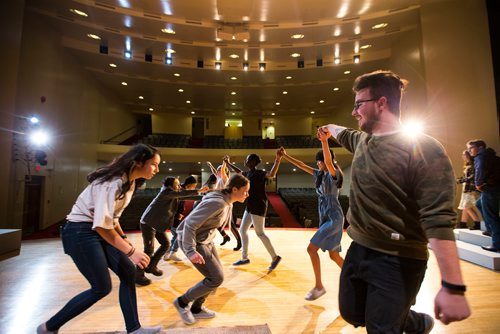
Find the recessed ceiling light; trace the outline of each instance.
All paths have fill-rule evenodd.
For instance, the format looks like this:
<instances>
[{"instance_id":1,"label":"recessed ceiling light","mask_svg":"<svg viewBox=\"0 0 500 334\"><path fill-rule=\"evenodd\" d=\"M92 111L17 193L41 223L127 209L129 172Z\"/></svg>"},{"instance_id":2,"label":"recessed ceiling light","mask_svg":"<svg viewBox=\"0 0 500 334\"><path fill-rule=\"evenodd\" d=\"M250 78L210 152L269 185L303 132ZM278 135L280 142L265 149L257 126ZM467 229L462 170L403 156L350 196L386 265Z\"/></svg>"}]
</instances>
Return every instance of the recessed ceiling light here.
<instances>
[{"instance_id":1,"label":"recessed ceiling light","mask_svg":"<svg viewBox=\"0 0 500 334\"><path fill-rule=\"evenodd\" d=\"M304 38L304 35L302 34L295 34L290 37L293 39L300 39Z\"/></svg>"},{"instance_id":2,"label":"recessed ceiling light","mask_svg":"<svg viewBox=\"0 0 500 334\"><path fill-rule=\"evenodd\" d=\"M360 46L360 49L366 49L372 47L372 45L371 44L368 44Z\"/></svg>"},{"instance_id":3,"label":"recessed ceiling light","mask_svg":"<svg viewBox=\"0 0 500 334\"><path fill-rule=\"evenodd\" d=\"M117 67L117 65L113 63L110 63L109 66L115 68Z\"/></svg>"},{"instance_id":4,"label":"recessed ceiling light","mask_svg":"<svg viewBox=\"0 0 500 334\"><path fill-rule=\"evenodd\" d=\"M180 77L180 74L178 73L174 73L175 78L176 77Z\"/></svg>"},{"instance_id":5,"label":"recessed ceiling light","mask_svg":"<svg viewBox=\"0 0 500 334\"><path fill-rule=\"evenodd\" d=\"M292 76L287 76L286 79L288 80L292 79Z\"/></svg>"},{"instance_id":6,"label":"recessed ceiling light","mask_svg":"<svg viewBox=\"0 0 500 334\"><path fill-rule=\"evenodd\" d=\"M348 70L347 70L343 72L345 73L343 74L349 74L352 72Z\"/></svg>"},{"instance_id":7,"label":"recessed ceiling light","mask_svg":"<svg viewBox=\"0 0 500 334\"><path fill-rule=\"evenodd\" d=\"M235 106L237 104L234 102L232 102L231 105Z\"/></svg>"},{"instance_id":8,"label":"recessed ceiling light","mask_svg":"<svg viewBox=\"0 0 500 334\"><path fill-rule=\"evenodd\" d=\"M293 53L292 52L291 57L297 58L298 57L300 57L300 53Z\"/></svg>"},{"instance_id":9,"label":"recessed ceiling light","mask_svg":"<svg viewBox=\"0 0 500 334\"><path fill-rule=\"evenodd\" d=\"M181 93L185 91L182 89L178 89L178 92L182 92Z\"/></svg>"},{"instance_id":10,"label":"recessed ceiling light","mask_svg":"<svg viewBox=\"0 0 500 334\"><path fill-rule=\"evenodd\" d=\"M336 87L332 89L335 91L339 91L339 89L340 88Z\"/></svg>"},{"instance_id":11,"label":"recessed ceiling light","mask_svg":"<svg viewBox=\"0 0 500 334\"><path fill-rule=\"evenodd\" d=\"M315 114L315 111L310 111L311 114Z\"/></svg>"},{"instance_id":12,"label":"recessed ceiling light","mask_svg":"<svg viewBox=\"0 0 500 334\"><path fill-rule=\"evenodd\" d=\"M372 25L372 29L380 29L385 27L389 24L387 23L379 23L381 24L377 24L373 26Z\"/></svg>"},{"instance_id":13,"label":"recessed ceiling light","mask_svg":"<svg viewBox=\"0 0 500 334\"><path fill-rule=\"evenodd\" d=\"M154 111L154 108L149 108L149 111Z\"/></svg>"},{"instance_id":14,"label":"recessed ceiling light","mask_svg":"<svg viewBox=\"0 0 500 334\"><path fill-rule=\"evenodd\" d=\"M325 101L324 100L320 100L319 103L324 103Z\"/></svg>"},{"instance_id":15,"label":"recessed ceiling light","mask_svg":"<svg viewBox=\"0 0 500 334\"><path fill-rule=\"evenodd\" d=\"M82 11L75 9L69 9L69 11L80 16L87 17L88 17L88 14Z\"/></svg>"},{"instance_id":16,"label":"recessed ceiling light","mask_svg":"<svg viewBox=\"0 0 500 334\"><path fill-rule=\"evenodd\" d=\"M234 77L234 76L229 79L233 80L237 80L237 77Z\"/></svg>"},{"instance_id":17,"label":"recessed ceiling light","mask_svg":"<svg viewBox=\"0 0 500 334\"><path fill-rule=\"evenodd\" d=\"M235 59L239 58L239 55L235 54L232 54L228 57Z\"/></svg>"},{"instance_id":18,"label":"recessed ceiling light","mask_svg":"<svg viewBox=\"0 0 500 334\"><path fill-rule=\"evenodd\" d=\"M138 96L139 99L143 100L145 98L142 96Z\"/></svg>"},{"instance_id":19,"label":"recessed ceiling light","mask_svg":"<svg viewBox=\"0 0 500 334\"><path fill-rule=\"evenodd\" d=\"M287 91L283 91L283 92L281 93L285 95L289 93Z\"/></svg>"},{"instance_id":20,"label":"recessed ceiling light","mask_svg":"<svg viewBox=\"0 0 500 334\"><path fill-rule=\"evenodd\" d=\"M100 36L93 34L89 34L91 33L87 34L88 37L96 40L100 40L101 38Z\"/></svg>"},{"instance_id":21,"label":"recessed ceiling light","mask_svg":"<svg viewBox=\"0 0 500 334\"><path fill-rule=\"evenodd\" d=\"M274 104L279 105L280 105L280 102L277 102Z\"/></svg>"},{"instance_id":22,"label":"recessed ceiling light","mask_svg":"<svg viewBox=\"0 0 500 334\"><path fill-rule=\"evenodd\" d=\"M232 113L233 117L235 114L233 111Z\"/></svg>"},{"instance_id":23,"label":"recessed ceiling light","mask_svg":"<svg viewBox=\"0 0 500 334\"><path fill-rule=\"evenodd\" d=\"M195 111L191 111L191 114L195 114Z\"/></svg>"},{"instance_id":24,"label":"recessed ceiling light","mask_svg":"<svg viewBox=\"0 0 500 334\"><path fill-rule=\"evenodd\" d=\"M234 90L232 93L231 91L231 95L236 95L237 94Z\"/></svg>"},{"instance_id":25,"label":"recessed ceiling light","mask_svg":"<svg viewBox=\"0 0 500 334\"><path fill-rule=\"evenodd\" d=\"M128 85L127 82L121 82L122 85L127 86Z\"/></svg>"},{"instance_id":26,"label":"recessed ceiling light","mask_svg":"<svg viewBox=\"0 0 500 334\"><path fill-rule=\"evenodd\" d=\"M168 34L175 34L175 31L171 28L164 28L160 30L162 31L161 32Z\"/></svg>"},{"instance_id":27,"label":"recessed ceiling light","mask_svg":"<svg viewBox=\"0 0 500 334\"><path fill-rule=\"evenodd\" d=\"M192 102L190 100L186 100L186 103L189 104Z\"/></svg>"},{"instance_id":28,"label":"recessed ceiling light","mask_svg":"<svg viewBox=\"0 0 500 334\"><path fill-rule=\"evenodd\" d=\"M276 114L273 112L270 114L274 116Z\"/></svg>"}]
</instances>

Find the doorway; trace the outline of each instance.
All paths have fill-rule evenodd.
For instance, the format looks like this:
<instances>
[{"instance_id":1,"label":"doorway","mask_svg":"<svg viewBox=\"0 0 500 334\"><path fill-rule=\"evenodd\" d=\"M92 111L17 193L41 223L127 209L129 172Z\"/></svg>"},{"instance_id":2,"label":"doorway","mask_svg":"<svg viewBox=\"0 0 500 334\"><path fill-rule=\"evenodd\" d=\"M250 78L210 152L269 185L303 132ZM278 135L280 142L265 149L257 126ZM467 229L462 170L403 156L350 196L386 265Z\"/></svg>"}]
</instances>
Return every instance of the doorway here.
<instances>
[{"instance_id":1,"label":"doorway","mask_svg":"<svg viewBox=\"0 0 500 334\"><path fill-rule=\"evenodd\" d=\"M26 176L25 180L24 193L23 216L22 231L22 235L25 236L31 234L40 230L41 214L42 210L41 209L43 189L45 180L45 176L35 176Z\"/></svg>"}]
</instances>

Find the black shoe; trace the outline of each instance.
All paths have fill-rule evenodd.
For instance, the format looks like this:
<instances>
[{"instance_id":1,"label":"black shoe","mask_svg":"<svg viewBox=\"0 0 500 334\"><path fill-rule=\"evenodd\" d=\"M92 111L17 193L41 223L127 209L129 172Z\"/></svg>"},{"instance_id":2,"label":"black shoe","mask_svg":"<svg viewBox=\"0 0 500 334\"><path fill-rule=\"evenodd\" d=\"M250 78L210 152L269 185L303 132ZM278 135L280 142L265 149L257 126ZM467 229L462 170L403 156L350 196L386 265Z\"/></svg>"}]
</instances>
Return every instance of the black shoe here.
<instances>
[{"instance_id":1,"label":"black shoe","mask_svg":"<svg viewBox=\"0 0 500 334\"><path fill-rule=\"evenodd\" d=\"M155 276L161 276L163 275L163 271L159 269L155 266L156 267L152 268L147 267L145 270L146 273L150 273L154 275Z\"/></svg>"},{"instance_id":2,"label":"black shoe","mask_svg":"<svg viewBox=\"0 0 500 334\"><path fill-rule=\"evenodd\" d=\"M491 236L491 231L483 231L482 234L486 236Z\"/></svg>"},{"instance_id":3,"label":"black shoe","mask_svg":"<svg viewBox=\"0 0 500 334\"><path fill-rule=\"evenodd\" d=\"M220 245L222 246L223 245L229 241L230 241L230 238L227 234L223 236L223 241Z\"/></svg>"},{"instance_id":4,"label":"black shoe","mask_svg":"<svg viewBox=\"0 0 500 334\"><path fill-rule=\"evenodd\" d=\"M469 227L469 230L480 230L480 222L474 222L472 226Z\"/></svg>"},{"instance_id":5,"label":"black shoe","mask_svg":"<svg viewBox=\"0 0 500 334\"><path fill-rule=\"evenodd\" d=\"M151 284L151 280L144 276L136 276L135 283L138 285L142 286L146 286L150 284Z\"/></svg>"},{"instance_id":6,"label":"black shoe","mask_svg":"<svg viewBox=\"0 0 500 334\"><path fill-rule=\"evenodd\" d=\"M239 251L241 249L242 245L240 244L239 244L234 248L232 249L235 251Z\"/></svg>"},{"instance_id":7,"label":"black shoe","mask_svg":"<svg viewBox=\"0 0 500 334\"><path fill-rule=\"evenodd\" d=\"M457 224L456 228L467 228L467 223L465 222L461 222Z\"/></svg>"},{"instance_id":8,"label":"black shoe","mask_svg":"<svg viewBox=\"0 0 500 334\"><path fill-rule=\"evenodd\" d=\"M493 252L500 252L500 249L495 248L492 246L481 246L482 249Z\"/></svg>"}]
</instances>

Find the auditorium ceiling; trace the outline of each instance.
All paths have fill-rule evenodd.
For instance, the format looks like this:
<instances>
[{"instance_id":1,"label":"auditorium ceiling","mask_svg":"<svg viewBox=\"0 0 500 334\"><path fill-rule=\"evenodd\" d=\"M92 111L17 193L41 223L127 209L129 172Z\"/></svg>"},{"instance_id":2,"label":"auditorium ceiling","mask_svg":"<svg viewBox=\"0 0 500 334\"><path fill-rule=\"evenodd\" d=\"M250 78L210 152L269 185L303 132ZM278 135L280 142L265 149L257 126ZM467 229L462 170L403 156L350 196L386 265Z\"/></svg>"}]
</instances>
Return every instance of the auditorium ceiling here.
<instances>
[{"instance_id":1,"label":"auditorium ceiling","mask_svg":"<svg viewBox=\"0 0 500 334\"><path fill-rule=\"evenodd\" d=\"M394 48L420 29L420 0L159 0L26 0L27 8L42 15L60 34L62 44L84 69L122 102L130 111L140 113L183 113L202 116L219 115L231 116L332 115L352 100L351 83L357 75L373 70L389 68Z\"/></svg>"}]
</instances>

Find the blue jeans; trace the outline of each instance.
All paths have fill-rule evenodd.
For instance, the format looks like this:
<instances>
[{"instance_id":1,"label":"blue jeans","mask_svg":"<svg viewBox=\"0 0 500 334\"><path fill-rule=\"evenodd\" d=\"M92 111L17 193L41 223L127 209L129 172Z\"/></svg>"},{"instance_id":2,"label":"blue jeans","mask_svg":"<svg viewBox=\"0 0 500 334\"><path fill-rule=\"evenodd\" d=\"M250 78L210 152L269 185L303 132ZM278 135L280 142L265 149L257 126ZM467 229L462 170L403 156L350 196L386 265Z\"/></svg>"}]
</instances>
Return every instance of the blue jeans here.
<instances>
[{"instance_id":1,"label":"blue jeans","mask_svg":"<svg viewBox=\"0 0 500 334\"><path fill-rule=\"evenodd\" d=\"M500 185L496 185L492 186L491 185L481 192L480 198L478 202L480 201L480 210L484 220L487 227L491 232L492 242L492 246L500 251L500 218L499 214L500 206Z\"/></svg>"},{"instance_id":2,"label":"blue jeans","mask_svg":"<svg viewBox=\"0 0 500 334\"><path fill-rule=\"evenodd\" d=\"M341 315L346 321L355 326L366 326L368 333L388 334L409 333L422 333L425 327L423 314L410 310L410 308L414 303L425 274L427 261L393 256L373 250L352 242L347 254L341 271L339 291L339 307Z\"/></svg>"},{"instance_id":3,"label":"blue jeans","mask_svg":"<svg viewBox=\"0 0 500 334\"><path fill-rule=\"evenodd\" d=\"M91 288L75 296L58 312L46 322L47 330L52 331L57 330L67 322L82 313L99 300L109 294L112 288L111 279L108 268L112 270L120 279L119 300L128 333L134 331L141 327L139 320L137 309L135 281L135 266L126 255L105 241L97 232L93 231L91 223L73 222L68 222L62 230L61 236L65 253L70 255L78 269L90 283Z\"/></svg>"}]
</instances>

